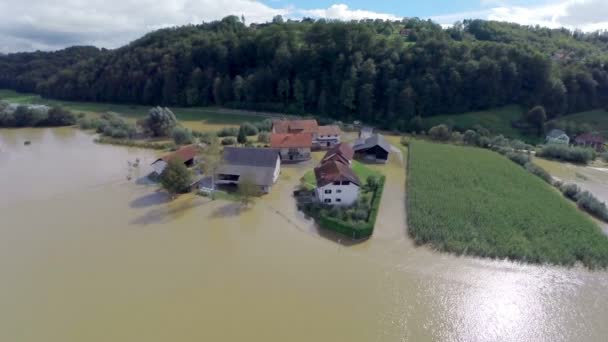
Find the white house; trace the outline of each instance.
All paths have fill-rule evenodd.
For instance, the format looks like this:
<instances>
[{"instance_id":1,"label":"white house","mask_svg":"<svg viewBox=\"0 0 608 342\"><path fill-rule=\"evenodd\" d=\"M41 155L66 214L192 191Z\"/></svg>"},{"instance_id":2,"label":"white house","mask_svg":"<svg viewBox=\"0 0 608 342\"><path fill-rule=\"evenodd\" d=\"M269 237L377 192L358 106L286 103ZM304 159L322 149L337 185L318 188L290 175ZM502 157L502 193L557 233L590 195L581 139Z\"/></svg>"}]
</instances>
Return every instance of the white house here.
<instances>
[{"instance_id":1,"label":"white house","mask_svg":"<svg viewBox=\"0 0 608 342\"><path fill-rule=\"evenodd\" d=\"M316 192L316 196L321 203L335 205L351 205L357 200L361 184L359 179L350 167L350 166L334 160L330 160L322 164L315 168L315 173L317 185Z\"/></svg>"},{"instance_id":2,"label":"white house","mask_svg":"<svg viewBox=\"0 0 608 342\"><path fill-rule=\"evenodd\" d=\"M312 143L314 147L324 149L330 148L336 145L340 144L341 140L340 141L341 130L338 126L334 125L327 125L325 126L318 126L317 132L314 133Z\"/></svg>"}]
</instances>

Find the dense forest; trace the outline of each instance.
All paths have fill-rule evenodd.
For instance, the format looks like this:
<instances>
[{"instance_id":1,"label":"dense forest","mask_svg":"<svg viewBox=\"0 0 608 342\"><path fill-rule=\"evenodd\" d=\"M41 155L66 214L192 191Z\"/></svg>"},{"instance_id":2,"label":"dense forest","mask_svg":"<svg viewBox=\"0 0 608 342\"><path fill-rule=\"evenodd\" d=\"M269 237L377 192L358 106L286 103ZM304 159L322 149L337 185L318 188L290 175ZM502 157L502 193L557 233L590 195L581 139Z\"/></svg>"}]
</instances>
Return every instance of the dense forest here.
<instances>
[{"instance_id":1,"label":"dense forest","mask_svg":"<svg viewBox=\"0 0 608 342\"><path fill-rule=\"evenodd\" d=\"M435 23L414 18L397 21L368 20L348 22L319 20L284 21L280 16L266 24L245 24L245 18L230 16L220 21L158 30L116 50L76 47L56 52L19 53L0 56L0 86L61 99L161 105L199 106L218 105L239 108L318 114L338 119L360 119L395 128L405 127L413 117L468 111L516 103L529 108L535 105L544 105L549 117L608 105L608 32L585 33L479 20L468 20L445 29Z\"/></svg>"}]
</instances>

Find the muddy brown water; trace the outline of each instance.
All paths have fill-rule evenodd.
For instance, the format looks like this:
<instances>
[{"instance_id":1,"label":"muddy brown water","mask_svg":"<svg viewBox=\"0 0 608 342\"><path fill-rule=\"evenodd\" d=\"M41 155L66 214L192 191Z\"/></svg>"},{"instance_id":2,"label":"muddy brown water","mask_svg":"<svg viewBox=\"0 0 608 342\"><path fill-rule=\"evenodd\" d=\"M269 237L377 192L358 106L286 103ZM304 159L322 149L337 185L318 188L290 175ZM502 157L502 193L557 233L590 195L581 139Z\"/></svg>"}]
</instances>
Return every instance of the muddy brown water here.
<instances>
[{"instance_id":1,"label":"muddy brown water","mask_svg":"<svg viewBox=\"0 0 608 342\"><path fill-rule=\"evenodd\" d=\"M608 334L608 272L529 265L440 254L412 244L406 234L404 207L404 171L398 158L382 168L388 179L375 234L367 241L354 246L320 232L296 210L290 194L306 166L285 166L277 187L246 210L233 203L185 195L171 203L154 187L138 180L155 156L151 151L93 144L91 135L72 129L26 129L0 131L0 341L539 341L605 341ZM127 165L139 157L142 166L133 172ZM24 140L32 140L31 146L23 146Z\"/></svg>"}]
</instances>

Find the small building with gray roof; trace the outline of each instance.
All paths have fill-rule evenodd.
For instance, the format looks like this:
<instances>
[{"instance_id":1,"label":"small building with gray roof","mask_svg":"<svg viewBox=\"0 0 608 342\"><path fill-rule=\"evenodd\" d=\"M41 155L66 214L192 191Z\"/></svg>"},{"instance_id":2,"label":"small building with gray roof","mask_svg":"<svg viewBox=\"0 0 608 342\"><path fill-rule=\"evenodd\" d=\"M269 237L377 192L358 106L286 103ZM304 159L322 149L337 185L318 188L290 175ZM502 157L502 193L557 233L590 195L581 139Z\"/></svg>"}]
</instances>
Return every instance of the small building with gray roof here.
<instances>
[{"instance_id":1,"label":"small building with gray roof","mask_svg":"<svg viewBox=\"0 0 608 342\"><path fill-rule=\"evenodd\" d=\"M246 178L258 186L263 192L268 193L276 182L280 173L281 162L278 149L238 147L225 147L223 153L223 160L217 171L216 179L215 183L219 185L228 184L232 184L237 185Z\"/></svg>"},{"instance_id":2,"label":"small building with gray roof","mask_svg":"<svg viewBox=\"0 0 608 342\"><path fill-rule=\"evenodd\" d=\"M381 134L375 134L366 139L358 140L353 147L355 157L363 161L371 162L376 163L386 163L388 160L389 154L391 150L391 146Z\"/></svg>"}]
</instances>

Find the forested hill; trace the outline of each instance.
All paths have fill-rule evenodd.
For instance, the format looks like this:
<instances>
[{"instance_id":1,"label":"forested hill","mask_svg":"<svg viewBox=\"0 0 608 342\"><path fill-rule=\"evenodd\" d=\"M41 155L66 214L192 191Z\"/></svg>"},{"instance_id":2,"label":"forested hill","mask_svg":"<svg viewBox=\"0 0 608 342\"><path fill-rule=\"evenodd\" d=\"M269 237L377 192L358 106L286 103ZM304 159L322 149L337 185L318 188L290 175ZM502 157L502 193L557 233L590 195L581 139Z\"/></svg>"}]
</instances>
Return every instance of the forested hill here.
<instances>
[{"instance_id":1,"label":"forested hill","mask_svg":"<svg viewBox=\"0 0 608 342\"><path fill-rule=\"evenodd\" d=\"M246 26L236 17L228 17L216 22L157 30L117 50L100 50L93 48L72 48L52 53L23 53L0 56L0 86L61 99L189 106L214 105L293 112L310 112L342 119L361 119L395 128L404 125L414 116L429 116L440 113L454 113L516 103L528 107L542 103L550 116L608 105L608 33L585 34L564 30L526 27L513 24L476 20L459 23L448 29L424 20L339 22L319 20L283 21L280 17L267 24Z\"/></svg>"}]
</instances>

